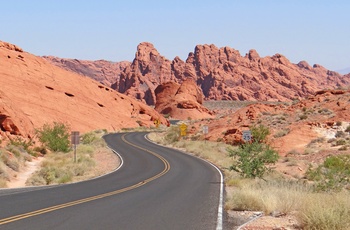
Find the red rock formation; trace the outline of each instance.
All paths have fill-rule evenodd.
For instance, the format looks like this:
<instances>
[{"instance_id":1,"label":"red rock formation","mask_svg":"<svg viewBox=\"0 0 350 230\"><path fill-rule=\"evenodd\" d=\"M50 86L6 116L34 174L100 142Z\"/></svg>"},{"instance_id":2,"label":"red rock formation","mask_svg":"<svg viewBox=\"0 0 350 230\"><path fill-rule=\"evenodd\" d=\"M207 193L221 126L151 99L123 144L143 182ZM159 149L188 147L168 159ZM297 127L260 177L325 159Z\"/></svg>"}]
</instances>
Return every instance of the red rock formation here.
<instances>
[{"instance_id":1,"label":"red rock formation","mask_svg":"<svg viewBox=\"0 0 350 230\"><path fill-rule=\"evenodd\" d=\"M203 99L203 95L200 89L193 80L188 79L184 81L181 85L177 83L173 82L169 82L159 85L155 90L156 97L156 101L155 109L159 112L163 114L169 114L172 118L181 119L189 119L187 118L195 119L212 118L213 116L212 112L210 111L202 105Z\"/></svg>"},{"instance_id":2,"label":"red rock formation","mask_svg":"<svg viewBox=\"0 0 350 230\"><path fill-rule=\"evenodd\" d=\"M113 62L104 60L90 61L86 60L68 59L61 58L50 56L43 56L43 58L47 60L53 64L57 66L65 69L91 78L109 87L112 87L112 85L119 81L119 77L121 73L125 68L131 64L131 63L127 61L117 62Z\"/></svg>"},{"instance_id":3,"label":"red rock formation","mask_svg":"<svg viewBox=\"0 0 350 230\"><path fill-rule=\"evenodd\" d=\"M171 66L171 62L163 57L158 52L151 43L144 42L138 45L136 54L133 63L122 72L120 76L120 81L115 83L113 86L116 90L127 95L129 95L146 103L150 105L155 105L155 97L154 90L158 85L168 81L176 81L172 75Z\"/></svg>"},{"instance_id":4,"label":"red rock formation","mask_svg":"<svg viewBox=\"0 0 350 230\"><path fill-rule=\"evenodd\" d=\"M206 136L206 139L214 141L220 140L230 144L237 144L242 142L242 132L249 129L253 126L262 124L270 129L271 133L269 142L282 156L293 150L294 152L298 151L303 152L306 147L311 141L324 136L319 133L325 131L329 139L334 138L337 132L345 128L350 125L350 90L323 90L318 92L313 96L311 96L298 102L273 104L252 104L220 118L220 119L200 121L197 125L197 134L201 126L206 125L209 127L209 132ZM342 123L342 128L338 125Z\"/></svg>"},{"instance_id":5,"label":"red rock formation","mask_svg":"<svg viewBox=\"0 0 350 230\"><path fill-rule=\"evenodd\" d=\"M125 95L123 95L93 80L69 71L56 67L44 59L22 51L19 47L8 43L0 42L0 134L0 139L11 137L11 135L20 135L24 137L33 137L35 133L34 129L42 127L45 123L62 122L68 124L72 130L77 130L81 132L85 132L98 129L106 129L111 131L118 130L125 127L137 127L141 124L148 126L154 125L152 121L159 119L164 124L168 124L167 120L153 109L142 103Z\"/></svg>"},{"instance_id":6,"label":"red rock formation","mask_svg":"<svg viewBox=\"0 0 350 230\"><path fill-rule=\"evenodd\" d=\"M345 86L350 84L350 78L328 70L319 65L315 65L312 67L304 61L297 64L293 64L286 58L280 54L261 58L255 50L251 50L244 57L240 55L239 51L229 47L218 48L214 45L200 45L196 46L194 52L189 54L185 63L178 56L171 62L160 55L150 43L141 43L138 48L133 64L122 73L120 83L117 89L121 92L129 94L150 104L154 104L154 95L152 91L158 85L164 82L171 81L180 83L185 79L190 78L194 79L203 91L206 100L243 100L284 101L313 95L315 91L327 88L335 88Z\"/></svg>"},{"instance_id":7,"label":"red rock formation","mask_svg":"<svg viewBox=\"0 0 350 230\"><path fill-rule=\"evenodd\" d=\"M122 93L129 95L150 105L156 104L154 90L160 84L170 81L179 83L188 78L194 79L203 92L205 100L251 100L274 101L286 101L311 95L317 90L344 87L350 84L350 75L342 76L336 72L330 71L319 65L310 66L307 62L302 61L297 64L291 63L287 58L280 54L276 54L271 57L262 57L254 50L250 50L245 56L241 56L238 50L228 47L219 48L214 45L196 45L194 52L190 52L185 62L178 57L171 61L161 56L151 43L143 42L138 45L134 60L131 65L126 64L116 67L105 64L101 65L104 72L110 72L119 75L111 87ZM101 81L100 71L90 71L97 68L77 60L69 62L62 60L58 62L60 66L65 66L79 73L90 72L96 75L95 79ZM117 67L118 71L110 70ZM122 73L117 72L123 69Z\"/></svg>"}]
</instances>

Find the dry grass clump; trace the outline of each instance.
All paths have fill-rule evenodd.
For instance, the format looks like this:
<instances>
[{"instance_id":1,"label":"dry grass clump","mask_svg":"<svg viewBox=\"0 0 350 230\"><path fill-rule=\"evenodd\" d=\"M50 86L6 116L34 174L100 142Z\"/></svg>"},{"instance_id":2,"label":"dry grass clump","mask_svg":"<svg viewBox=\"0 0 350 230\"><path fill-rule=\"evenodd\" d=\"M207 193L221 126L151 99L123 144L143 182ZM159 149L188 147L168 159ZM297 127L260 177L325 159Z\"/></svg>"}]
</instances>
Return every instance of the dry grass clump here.
<instances>
[{"instance_id":1,"label":"dry grass clump","mask_svg":"<svg viewBox=\"0 0 350 230\"><path fill-rule=\"evenodd\" d=\"M245 180L245 184L244 182L243 185L233 188L231 194L229 194L230 198L227 204L227 208L234 210L239 210L262 211L266 214L269 214L277 211L284 214L288 214L298 209L302 204L301 198L304 194L309 192L311 190L306 186L293 181L279 180L264 181L260 180Z\"/></svg>"},{"instance_id":2,"label":"dry grass clump","mask_svg":"<svg viewBox=\"0 0 350 230\"><path fill-rule=\"evenodd\" d=\"M226 205L227 209L242 211L245 210L258 211L262 211L267 215L274 213L280 213L281 215L294 214L296 215L303 229L331 229L344 230L350 228L350 197L348 192L334 193L317 193L313 191L312 187L298 182L281 180L269 181L244 180L232 189L230 191Z\"/></svg>"},{"instance_id":3,"label":"dry grass clump","mask_svg":"<svg viewBox=\"0 0 350 230\"><path fill-rule=\"evenodd\" d=\"M300 222L305 229L332 229L343 230L350 229L350 197L348 192L343 192L341 193L330 194L328 193L312 193L302 197L303 203L298 213L298 217Z\"/></svg>"}]
</instances>

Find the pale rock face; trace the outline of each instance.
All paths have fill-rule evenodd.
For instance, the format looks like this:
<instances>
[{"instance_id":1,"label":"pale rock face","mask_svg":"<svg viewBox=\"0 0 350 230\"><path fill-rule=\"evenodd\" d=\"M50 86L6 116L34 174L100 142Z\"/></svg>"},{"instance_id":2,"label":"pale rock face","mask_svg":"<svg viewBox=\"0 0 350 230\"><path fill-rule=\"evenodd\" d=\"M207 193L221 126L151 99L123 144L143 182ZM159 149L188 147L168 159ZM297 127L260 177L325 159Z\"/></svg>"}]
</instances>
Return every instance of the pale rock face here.
<instances>
[{"instance_id":1,"label":"pale rock face","mask_svg":"<svg viewBox=\"0 0 350 230\"><path fill-rule=\"evenodd\" d=\"M61 122L67 124L72 130L76 130L82 132L86 132L98 129L106 129L110 131L116 131L126 127L138 127L140 124L146 126L152 126L154 121L159 119L162 123L167 125L168 121L161 115L153 109L142 103L125 95L123 95L91 79L63 69L55 66L43 58L35 56L24 51L17 46L2 42L0 44L0 139L9 138L13 135L18 135L31 138L35 136L35 129L42 127L45 123Z\"/></svg>"}]
</instances>

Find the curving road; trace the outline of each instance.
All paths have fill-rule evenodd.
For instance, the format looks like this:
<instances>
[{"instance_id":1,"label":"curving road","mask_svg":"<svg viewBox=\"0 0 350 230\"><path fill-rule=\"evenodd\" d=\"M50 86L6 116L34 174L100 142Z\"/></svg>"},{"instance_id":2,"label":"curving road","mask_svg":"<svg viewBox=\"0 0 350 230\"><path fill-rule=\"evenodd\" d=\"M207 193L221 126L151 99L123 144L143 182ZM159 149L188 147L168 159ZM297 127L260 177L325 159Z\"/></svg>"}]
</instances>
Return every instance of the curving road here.
<instances>
[{"instance_id":1,"label":"curving road","mask_svg":"<svg viewBox=\"0 0 350 230\"><path fill-rule=\"evenodd\" d=\"M108 145L122 157L123 163L118 171L93 180L72 184L39 189L30 191L25 190L8 190L0 192L0 229L4 230L11 229L100 229L144 229L190 230L221 229L222 218L219 206L222 202L220 198L220 191L222 187L221 175L218 170L206 162L178 151L153 144L145 139L145 133L129 133L125 134L110 134L104 137Z\"/></svg>"}]
</instances>

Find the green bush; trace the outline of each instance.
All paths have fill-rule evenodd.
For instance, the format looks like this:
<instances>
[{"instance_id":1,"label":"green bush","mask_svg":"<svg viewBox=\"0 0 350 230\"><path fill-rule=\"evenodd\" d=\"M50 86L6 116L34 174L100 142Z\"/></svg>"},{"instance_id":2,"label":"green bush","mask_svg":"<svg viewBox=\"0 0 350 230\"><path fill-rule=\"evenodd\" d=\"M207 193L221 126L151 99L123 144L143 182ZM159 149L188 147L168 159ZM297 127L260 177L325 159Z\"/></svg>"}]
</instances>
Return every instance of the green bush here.
<instances>
[{"instance_id":1,"label":"green bush","mask_svg":"<svg viewBox=\"0 0 350 230\"><path fill-rule=\"evenodd\" d=\"M337 156L331 156L326 159L323 164L322 164L316 168L310 166L306 174L307 178L316 182L316 187L315 187L317 191L334 191L332 190L338 191L350 185L350 155L339 155Z\"/></svg>"},{"instance_id":2,"label":"green bush","mask_svg":"<svg viewBox=\"0 0 350 230\"><path fill-rule=\"evenodd\" d=\"M53 151L58 152L58 151L67 152L69 151L69 143L70 145L69 138L70 134L69 133L69 129L67 125L62 123L54 122L53 125L45 124L41 129L37 130L37 132L39 139L43 145L44 145Z\"/></svg>"},{"instance_id":3,"label":"green bush","mask_svg":"<svg viewBox=\"0 0 350 230\"><path fill-rule=\"evenodd\" d=\"M260 126L251 128L252 133L253 137L253 143L248 143L242 144L239 148L235 149L228 149L229 156L233 157L237 160L230 166L230 169L240 173L242 177L250 178L263 177L265 173L269 171L268 164L273 164L277 161L279 156L276 151L271 148L268 144L264 143L269 132L268 128L261 125Z\"/></svg>"},{"instance_id":4,"label":"green bush","mask_svg":"<svg viewBox=\"0 0 350 230\"><path fill-rule=\"evenodd\" d=\"M267 137L270 133L269 128L263 125L258 125L260 126L253 126L251 129L251 131L254 143L255 142L261 143L265 142Z\"/></svg>"}]
</instances>

